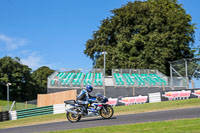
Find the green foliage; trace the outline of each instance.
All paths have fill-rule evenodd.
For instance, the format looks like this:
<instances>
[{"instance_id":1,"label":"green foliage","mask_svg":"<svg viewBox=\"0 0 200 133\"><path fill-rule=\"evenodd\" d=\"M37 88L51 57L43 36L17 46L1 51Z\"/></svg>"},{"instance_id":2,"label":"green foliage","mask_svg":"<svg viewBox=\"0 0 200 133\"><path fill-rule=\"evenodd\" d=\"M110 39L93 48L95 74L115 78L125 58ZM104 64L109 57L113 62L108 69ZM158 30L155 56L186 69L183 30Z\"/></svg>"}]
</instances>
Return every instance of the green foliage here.
<instances>
[{"instance_id":1,"label":"green foliage","mask_svg":"<svg viewBox=\"0 0 200 133\"><path fill-rule=\"evenodd\" d=\"M0 86L1 90L0 91L0 95L1 99L6 99L7 97L7 89L6 85L8 82L12 84L12 85L9 86L10 94L10 100L22 101L23 100L29 100L29 98L32 98L31 94L33 90L31 84L30 85L31 77L31 69L27 66L20 63L20 59L19 58L15 58L13 59L10 57L7 56L0 59Z\"/></svg>"},{"instance_id":2,"label":"green foliage","mask_svg":"<svg viewBox=\"0 0 200 133\"><path fill-rule=\"evenodd\" d=\"M168 61L178 60L184 58L191 58L194 56L193 52L190 47L194 41L193 37L195 25L191 23L191 16L185 12L181 5L178 4L176 0L149 0L144 2L140 1L130 2L118 9L112 10L113 16L107 18L102 21L99 30L95 31L92 38L87 41L86 46L84 53L92 59L94 64L94 67L103 68L103 55L101 55L101 51L107 51L106 60L106 73L110 74L112 68L131 68L140 69L144 68L149 69L157 69L165 74L169 75L169 65Z\"/></svg>"},{"instance_id":3,"label":"green foliage","mask_svg":"<svg viewBox=\"0 0 200 133\"><path fill-rule=\"evenodd\" d=\"M198 47L195 47L192 49L195 54L196 52L195 56L197 57L200 57L200 45L196 46Z\"/></svg>"},{"instance_id":4,"label":"green foliage","mask_svg":"<svg viewBox=\"0 0 200 133\"><path fill-rule=\"evenodd\" d=\"M35 99L37 99L37 94L42 93L46 93L47 85L47 77L54 71L45 66L42 67L37 69L37 70L32 73L32 69L27 66L20 63L20 59L17 57L13 58L6 56L7 57L0 58L0 99L4 100L7 99L7 88L6 84L9 83L13 84L9 86L9 92L10 100L14 101L27 101Z\"/></svg>"},{"instance_id":5,"label":"green foliage","mask_svg":"<svg viewBox=\"0 0 200 133\"><path fill-rule=\"evenodd\" d=\"M37 70L32 73L32 77L34 81L35 85L35 88L37 88L37 94L40 93L40 94L43 93L47 93L47 77L55 71L53 69L52 71L49 67L43 66L37 69Z\"/></svg>"}]
</instances>

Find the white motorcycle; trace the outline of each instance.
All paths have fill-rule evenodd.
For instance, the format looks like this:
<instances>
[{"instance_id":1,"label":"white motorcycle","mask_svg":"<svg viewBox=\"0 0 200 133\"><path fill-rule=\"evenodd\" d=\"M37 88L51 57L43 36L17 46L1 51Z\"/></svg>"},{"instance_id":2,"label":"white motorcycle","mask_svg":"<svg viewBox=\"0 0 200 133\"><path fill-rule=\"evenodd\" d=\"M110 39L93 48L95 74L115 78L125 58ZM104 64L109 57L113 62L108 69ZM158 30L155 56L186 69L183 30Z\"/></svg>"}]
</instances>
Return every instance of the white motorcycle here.
<instances>
[{"instance_id":1,"label":"white motorcycle","mask_svg":"<svg viewBox=\"0 0 200 133\"><path fill-rule=\"evenodd\" d=\"M64 102L65 103L66 111L67 111L66 116L69 121L73 123L73 122L77 122L82 118L80 117L87 116L92 116L90 115L96 116L100 115L102 118L107 119L111 118L113 116L114 112L113 107L105 103L109 100L105 97L105 96L98 94L97 93L96 98L89 98L88 101L89 103L86 111L85 104L81 104L77 101L73 100L69 100Z\"/></svg>"}]
</instances>

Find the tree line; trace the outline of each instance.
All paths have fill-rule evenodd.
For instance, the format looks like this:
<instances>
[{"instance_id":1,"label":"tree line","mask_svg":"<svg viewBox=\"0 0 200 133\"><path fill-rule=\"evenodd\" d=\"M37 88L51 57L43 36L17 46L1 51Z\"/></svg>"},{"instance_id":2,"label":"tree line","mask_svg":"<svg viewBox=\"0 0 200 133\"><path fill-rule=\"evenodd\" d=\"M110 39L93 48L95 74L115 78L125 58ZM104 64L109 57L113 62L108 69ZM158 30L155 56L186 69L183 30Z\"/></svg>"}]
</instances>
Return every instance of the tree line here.
<instances>
[{"instance_id":1,"label":"tree line","mask_svg":"<svg viewBox=\"0 0 200 133\"><path fill-rule=\"evenodd\" d=\"M43 66L34 71L26 65L22 64L19 57L12 58L8 56L4 56L6 57L0 58L0 99L2 100L6 100L7 98L7 88L6 83L12 83L9 87L9 94L10 100L21 101L27 101L35 99L37 99L37 94L47 93L47 78L50 74L54 72L55 71L46 66Z\"/></svg>"}]
</instances>

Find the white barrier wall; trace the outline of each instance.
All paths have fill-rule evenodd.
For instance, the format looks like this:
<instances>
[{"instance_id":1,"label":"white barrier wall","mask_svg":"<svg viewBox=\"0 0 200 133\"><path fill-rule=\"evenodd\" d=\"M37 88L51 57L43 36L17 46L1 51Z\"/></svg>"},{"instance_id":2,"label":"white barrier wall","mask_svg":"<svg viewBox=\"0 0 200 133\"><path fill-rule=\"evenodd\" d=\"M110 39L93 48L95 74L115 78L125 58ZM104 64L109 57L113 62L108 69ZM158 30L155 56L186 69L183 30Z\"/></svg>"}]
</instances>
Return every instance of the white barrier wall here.
<instances>
[{"instance_id":1,"label":"white barrier wall","mask_svg":"<svg viewBox=\"0 0 200 133\"><path fill-rule=\"evenodd\" d=\"M9 111L9 114L10 120L17 120L17 112L15 111Z\"/></svg>"},{"instance_id":2,"label":"white barrier wall","mask_svg":"<svg viewBox=\"0 0 200 133\"><path fill-rule=\"evenodd\" d=\"M155 93L151 93L147 94L149 95L149 103L161 102L161 93L159 92Z\"/></svg>"},{"instance_id":3,"label":"white barrier wall","mask_svg":"<svg viewBox=\"0 0 200 133\"><path fill-rule=\"evenodd\" d=\"M57 105L53 105L53 114L65 113L66 112L65 109L65 104L55 104Z\"/></svg>"}]
</instances>

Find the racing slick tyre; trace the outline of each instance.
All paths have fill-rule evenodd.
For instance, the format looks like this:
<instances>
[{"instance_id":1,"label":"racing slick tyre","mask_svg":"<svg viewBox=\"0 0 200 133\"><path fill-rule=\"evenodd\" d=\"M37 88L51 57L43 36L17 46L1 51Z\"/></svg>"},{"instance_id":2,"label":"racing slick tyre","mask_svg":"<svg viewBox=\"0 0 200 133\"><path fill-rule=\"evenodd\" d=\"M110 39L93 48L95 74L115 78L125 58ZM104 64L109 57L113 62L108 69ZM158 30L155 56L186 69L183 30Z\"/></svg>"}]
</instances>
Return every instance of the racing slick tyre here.
<instances>
[{"instance_id":1,"label":"racing slick tyre","mask_svg":"<svg viewBox=\"0 0 200 133\"><path fill-rule=\"evenodd\" d=\"M112 107L113 106L107 105L105 106L103 106L105 107L100 110L100 116L105 119L108 119L112 117L114 113L114 111Z\"/></svg>"},{"instance_id":2,"label":"racing slick tyre","mask_svg":"<svg viewBox=\"0 0 200 133\"><path fill-rule=\"evenodd\" d=\"M81 115L75 114L68 112L67 112L66 116L69 121L73 123L76 122L77 122L81 119ZM74 108L73 110L75 110Z\"/></svg>"}]
</instances>

